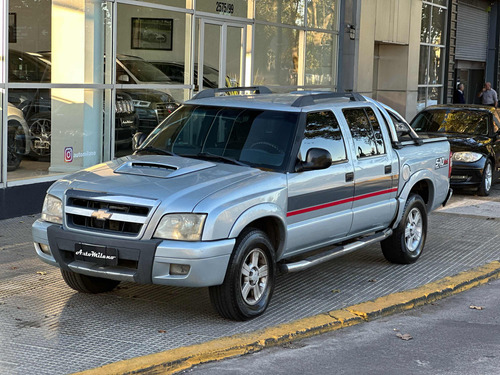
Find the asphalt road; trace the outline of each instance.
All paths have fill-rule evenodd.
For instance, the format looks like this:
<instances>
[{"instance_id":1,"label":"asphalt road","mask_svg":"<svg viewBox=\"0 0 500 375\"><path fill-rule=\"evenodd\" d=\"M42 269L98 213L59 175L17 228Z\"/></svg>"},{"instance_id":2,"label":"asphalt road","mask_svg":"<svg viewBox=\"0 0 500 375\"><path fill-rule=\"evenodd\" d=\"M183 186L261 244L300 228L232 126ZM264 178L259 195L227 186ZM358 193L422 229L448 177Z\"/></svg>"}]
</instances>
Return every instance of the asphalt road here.
<instances>
[{"instance_id":1,"label":"asphalt road","mask_svg":"<svg viewBox=\"0 0 500 375\"><path fill-rule=\"evenodd\" d=\"M221 375L226 374L301 374L382 374L386 375L417 374L484 374L500 374L500 285L500 279L488 284L411 311L366 323L240 357L199 366L183 373L187 374ZM405 341L397 335L410 335L411 339Z\"/></svg>"}]
</instances>

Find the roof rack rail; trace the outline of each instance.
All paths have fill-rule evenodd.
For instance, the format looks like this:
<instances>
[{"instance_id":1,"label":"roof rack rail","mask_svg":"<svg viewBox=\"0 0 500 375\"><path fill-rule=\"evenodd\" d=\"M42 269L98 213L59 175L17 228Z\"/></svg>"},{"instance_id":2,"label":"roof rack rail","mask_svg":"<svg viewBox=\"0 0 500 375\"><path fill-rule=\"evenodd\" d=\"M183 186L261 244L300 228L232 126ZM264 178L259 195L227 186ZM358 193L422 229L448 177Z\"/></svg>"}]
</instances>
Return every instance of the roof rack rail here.
<instances>
[{"instance_id":1,"label":"roof rack rail","mask_svg":"<svg viewBox=\"0 0 500 375\"><path fill-rule=\"evenodd\" d=\"M236 92L251 91L255 91L256 94L271 94L272 92L270 89L264 86L251 86L247 87L236 87L226 88L206 89L202 91L195 95L192 99L200 99L212 97L215 97L216 93L227 92L231 92L238 91Z\"/></svg>"},{"instance_id":2,"label":"roof rack rail","mask_svg":"<svg viewBox=\"0 0 500 375\"><path fill-rule=\"evenodd\" d=\"M350 99L350 101L366 101L364 97L360 94L355 92L317 92L313 93L308 93L296 99L291 106L296 107L302 107L316 104L314 100L319 99L338 98L345 97Z\"/></svg>"}]
</instances>

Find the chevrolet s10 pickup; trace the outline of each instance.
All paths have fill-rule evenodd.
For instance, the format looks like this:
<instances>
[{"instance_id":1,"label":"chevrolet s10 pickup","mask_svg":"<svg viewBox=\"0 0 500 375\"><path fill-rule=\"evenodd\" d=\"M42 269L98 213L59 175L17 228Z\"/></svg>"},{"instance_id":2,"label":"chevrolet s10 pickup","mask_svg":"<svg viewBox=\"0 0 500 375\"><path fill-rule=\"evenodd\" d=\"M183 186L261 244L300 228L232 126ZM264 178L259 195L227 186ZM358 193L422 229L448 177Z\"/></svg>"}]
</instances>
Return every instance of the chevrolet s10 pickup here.
<instances>
[{"instance_id":1,"label":"chevrolet s10 pickup","mask_svg":"<svg viewBox=\"0 0 500 375\"><path fill-rule=\"evenodd\" d=\"M450 145L444 138L420 139L396 112L382 104L356 93L302 92L275 94L265 87L204 90L181 106L147 137L135 134L135 154L88 168L57 181L48 190L40 218L32 226L35 250L42 260L59 268L66 283L78 292L95 293L112 291L121 281L191 287L208 287L212 305L222 317L235 320L246 320L262 314L270 303L278 273L299 271L379 241L387 261L404 264L415 262L423 251L427 230L427 214L450 199L449 177L451 168Z\"/></svg>"}]
</instances>

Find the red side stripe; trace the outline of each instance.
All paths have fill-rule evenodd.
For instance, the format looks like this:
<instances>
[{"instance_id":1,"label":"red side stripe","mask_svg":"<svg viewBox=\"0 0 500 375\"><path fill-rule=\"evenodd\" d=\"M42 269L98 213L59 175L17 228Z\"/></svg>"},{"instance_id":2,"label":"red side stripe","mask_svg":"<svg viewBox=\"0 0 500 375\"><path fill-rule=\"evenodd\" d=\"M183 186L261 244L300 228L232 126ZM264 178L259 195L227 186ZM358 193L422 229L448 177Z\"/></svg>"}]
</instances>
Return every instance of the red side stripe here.
<instances>
[{"instance_id":1,"label":"red side stripe","mask_svg":"<svg viewBox=\"0 0 500 375\"><path fill-rule=\"evenodd\" d=\"M302 209L291 211L287 213L287 217L314 211L335 206L338 205L368 198L381 195L390 193L397 192L398 188L393 188L371 193L361 195L353 197L327 203Z\"/></svg>"}]
</instances>

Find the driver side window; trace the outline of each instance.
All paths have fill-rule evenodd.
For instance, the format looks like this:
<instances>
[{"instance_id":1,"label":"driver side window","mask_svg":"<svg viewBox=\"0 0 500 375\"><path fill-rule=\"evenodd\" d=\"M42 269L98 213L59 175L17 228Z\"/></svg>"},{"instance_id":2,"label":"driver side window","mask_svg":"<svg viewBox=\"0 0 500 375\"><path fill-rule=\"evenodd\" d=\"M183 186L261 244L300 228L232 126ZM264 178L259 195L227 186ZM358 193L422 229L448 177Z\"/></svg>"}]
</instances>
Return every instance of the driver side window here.
<instances>
[{"instance_id":1,"label":"driver side window","mask_svg":"<svg viewBox=\"0 0 500 375\"><path fill-rule=\"evenodd\" d=\"M306 126L298 157L301 161L305 161L307 151L311 148L321 148L330 152L333 163L346 161L347 159L346 151L341 131L337 120L332 111L322 111L320 112L312 112L307 114Z\"/></svg>"}]
</instances>

